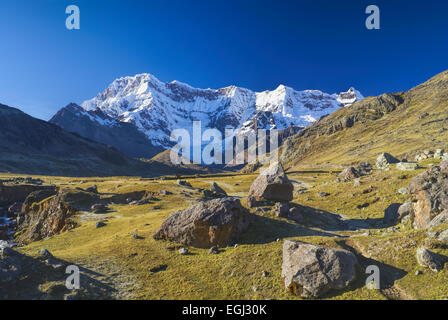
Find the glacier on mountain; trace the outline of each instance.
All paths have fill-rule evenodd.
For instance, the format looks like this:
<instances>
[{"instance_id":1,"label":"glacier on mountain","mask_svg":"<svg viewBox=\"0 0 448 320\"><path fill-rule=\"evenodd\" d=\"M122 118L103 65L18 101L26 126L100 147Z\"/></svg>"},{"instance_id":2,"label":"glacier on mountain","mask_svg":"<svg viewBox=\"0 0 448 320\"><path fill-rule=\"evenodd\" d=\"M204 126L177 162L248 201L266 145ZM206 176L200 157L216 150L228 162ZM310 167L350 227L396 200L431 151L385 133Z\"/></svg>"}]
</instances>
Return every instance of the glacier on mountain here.
<instances>
[{"instance_id":1,"label":"glacier on mountain","mask_svg":"<svg viewBox=\"0 0 448 320\"><path fill-rule=\"evenodd\" d=\"M353 88L339 94L328 94L318 90L297 91L289 87L282 85L271 91L255 92L241 87L231 86L215 90L194 88L187 84L177 81L166 83L159 80L151 74L139 74L139 75L119 78L112 82L106 90L90 100L84 102L80 105L88 113L95 118L98 113L107 117L102 116L97 122L110 126L118 122L124 122L133 124L151 140L153 144L168 148L174 143L170 140L170 134L175 129L186 129L191 131L193 121L201 121L203 129L214 128L223 131L227 128L233 128L237 134L243 134L256 129L285 129L291 127L305 127L323 116L331 113L344 106L348 106L357 101L363 99L361 93Z\"/></svg>"}]
</instances>

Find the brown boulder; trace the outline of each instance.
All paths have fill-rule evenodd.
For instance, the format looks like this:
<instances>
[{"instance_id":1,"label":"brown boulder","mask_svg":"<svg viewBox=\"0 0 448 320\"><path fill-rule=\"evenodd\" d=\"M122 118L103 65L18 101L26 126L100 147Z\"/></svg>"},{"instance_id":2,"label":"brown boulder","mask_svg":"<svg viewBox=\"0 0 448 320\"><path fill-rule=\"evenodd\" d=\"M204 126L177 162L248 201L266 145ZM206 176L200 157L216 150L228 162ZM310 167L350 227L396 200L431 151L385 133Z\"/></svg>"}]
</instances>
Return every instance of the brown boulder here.
<instances>
[{"instance_id":1,"label":"brown boulder","mask_svg":"<svg viewBox=\"0 0 448 320\"><path fill-rule=\"evenodd\" d=\"M281 165L277 162L272 164L271 164L269 168L263 170L257 178L253 182L250 188L248 198L253 198L257 201L269 200L283 202L287 202L293 200L293 191L294 187L290 181L287 177Z\"/></svg>"},{"instance_id":2,"label":"brown boulder","mask_svg":"<svg viewBox=\"0 0 448 320\"><path fill-rule=\"evenodd\" d=\"M214 246L223 247L234 243L247 228L251 220L251 216L248 210L242 206L239 199L231 197L228 197L199 202L187 209L181 211L177 211L171 214L154 235L154 239L159 240L169 240L200 248L210 248Z\"/></svg>"},{"instance_id":3,"label":"brown boulder","mask_svg":"<svg viewBox=\"0 0 448 320\"><path fill-rule=\"evenodd\" d=\"M432 220L441 213L448 208L448 161L444 161L438 166L433 167L414 178L411 182L409 188L409 192L410 198L413 204L414 214L414 227L418 229L427 228Z\"/></svg>"},{"instance_id":4,"label":"brown boulder","mask_svg":"<svg viewBox=\"0 0 448 320\"><path fill-rule=\"evenodd\" d=\"M339 174L340 179L341 179L344 181L350 181L360 177L361 176L359 172L355 167L351 166L346 168Z\"/></svg>"},{"instance_id":5,"label":"brown boulder","mask_svg":"<svg viewBox=\"0 0 448 320\"><path fill-rule=\"evenodd\" d=\"M57 194L38 203L35 202L28 207L24 205L23 208L29 208L25 211L22 211L17 219L17 229L20 234L16 240L22 243L26 243L43 239L50 237L73 228L77 225L71 218L79 211L74 206L73 199L83 199L83 197L74 195L72 191L64 190L57 193Z\"/></svg>"}]
</instances>

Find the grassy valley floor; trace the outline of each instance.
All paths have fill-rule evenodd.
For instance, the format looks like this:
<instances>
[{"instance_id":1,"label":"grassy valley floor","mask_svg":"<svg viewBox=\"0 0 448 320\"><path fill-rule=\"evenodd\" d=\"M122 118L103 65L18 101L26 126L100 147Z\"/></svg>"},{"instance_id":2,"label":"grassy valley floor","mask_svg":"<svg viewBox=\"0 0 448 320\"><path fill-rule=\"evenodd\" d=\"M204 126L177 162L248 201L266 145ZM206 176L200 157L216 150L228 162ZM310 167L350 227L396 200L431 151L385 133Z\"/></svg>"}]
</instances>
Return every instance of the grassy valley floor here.
<instances>
[{"instance_id":1,"label":"grassy valley floor","mask_svg":"<svg viewBox=\"0 0 448 320\"><path fill-rule=\"evenodd\" d=\"M158 201L143 205L110 205L111 212L103 214L82 212L75 217L80 225L74 229L44 240L31 243L18 249L25 255L36 256L41 248L46 248L56 257L80 266L83 273L104 285L109 298L122 299L300 299L285 291L281 274L283 240L292 238L319 245L346 248L357 253L361 266L358 271L357 281L344 291L330 292L323 299L448 299L448 268L436 273L418 266L415 256L416 249L429 241L425 231L414 230L409 224L383 227L381 223L386 208L393 203L403 203L407 197L398 193L398 189L407 187L411 179L425 169L410 171L374 171L372 175L362 177L360 185L356 187L353 182L336 182L337 172L299 167L288 173L288 177L295 182L295 191L306 186L307 192L295 194L293 202L305 206L318 209L325 213L342 215L352 230L330 230L301 226L285 219L275 217L268 207L250 211L256 215L255 221L236 247L220 248L220 254L210 254L207 249L188 248L189 255L182 255L177 252L183 245L165 241L155 241L152 236L166 218L174 211L187 208L202 195L196 188L209 188L212 181L216 182L230 195L244 198L257 174L246 174L234 173L184 177L194 188L177 185L175 177L167 177L163 179L146 179L122 177L78 179L59 177L37 176L46 182L69 188L85 188L96 184L101 194L120 193L142 190L157 192L161 190L171 191L173 195L157 195ZM380 266L382 286L381 290L369 290L364 284L366 277L365 268L372 264ZM437 164L438 160L431 159L420 163L423 168ZM448 248L436 245L433 250L448 256ZM151 268L163 266L167 269L159 272L150 272ZM101 220L107 224L103 227L95 229L95 223ZM327 192L328 196L319 196L319 192Z\"/></svg>"}]
</instances>

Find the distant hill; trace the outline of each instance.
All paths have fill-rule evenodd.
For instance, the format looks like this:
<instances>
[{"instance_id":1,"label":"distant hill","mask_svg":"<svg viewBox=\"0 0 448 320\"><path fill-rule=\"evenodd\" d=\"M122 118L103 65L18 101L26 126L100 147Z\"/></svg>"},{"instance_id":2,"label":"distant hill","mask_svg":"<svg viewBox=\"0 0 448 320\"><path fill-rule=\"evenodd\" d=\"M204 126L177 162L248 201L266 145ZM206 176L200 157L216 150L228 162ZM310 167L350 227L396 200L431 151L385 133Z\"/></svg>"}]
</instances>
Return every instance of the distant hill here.
<instances>
[{"instance_id":1,"label":"distant hill","mask_svg":"<svg viewBox=\"0 0 448 320\"><path fill-rule=\"evenodd\" d=\"M76 134L68 132L56 125L32 117L17 109L0 104L0 171L18 173L52 175L75 176L147 175L154 173L148 165L129 157L112 147L82 137Z\"/></svg>"}]
</instances>

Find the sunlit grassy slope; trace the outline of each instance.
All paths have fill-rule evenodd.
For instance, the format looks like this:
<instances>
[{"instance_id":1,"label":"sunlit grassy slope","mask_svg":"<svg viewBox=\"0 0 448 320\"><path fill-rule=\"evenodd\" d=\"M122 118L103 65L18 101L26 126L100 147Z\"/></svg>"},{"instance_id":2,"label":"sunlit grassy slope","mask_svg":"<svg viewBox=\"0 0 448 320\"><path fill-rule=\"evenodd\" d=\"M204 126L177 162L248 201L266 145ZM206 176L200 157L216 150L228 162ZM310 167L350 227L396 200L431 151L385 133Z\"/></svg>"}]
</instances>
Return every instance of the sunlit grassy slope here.
<instances>
[{"instance_id":1,"label":"sunlit grassy slope","mask_svg":"<svg viewBox=\"0 0 448 320\"><path fill-rule=\"evenodd\" d=\"M290 139L283 149L283 159L287 167L337 167L362 161L374 162L379 153L388 152L400 158L407 158L412 161L416 153L427 149L448 148L448 71L438 75L426 82L406 92L367 98L351 106L343 108L319 121Z\"/></svg>"}]
</instances>

